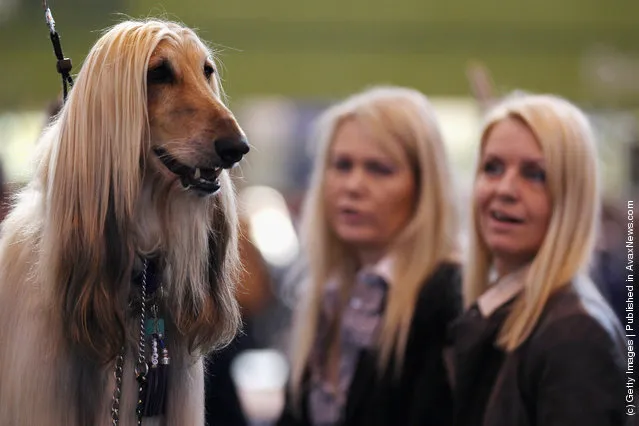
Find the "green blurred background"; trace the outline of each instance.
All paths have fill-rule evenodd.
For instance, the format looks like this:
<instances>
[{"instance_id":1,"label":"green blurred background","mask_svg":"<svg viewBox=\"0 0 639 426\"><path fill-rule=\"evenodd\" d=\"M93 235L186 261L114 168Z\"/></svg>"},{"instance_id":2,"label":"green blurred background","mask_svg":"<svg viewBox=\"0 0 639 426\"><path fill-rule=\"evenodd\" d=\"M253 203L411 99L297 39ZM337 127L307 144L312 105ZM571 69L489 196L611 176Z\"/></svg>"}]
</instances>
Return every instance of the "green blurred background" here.
<instances>
[{"instance_id":1,"label":"green blurred background","mask_svg":"<svg viewBox=\"0 0 639 426\"><path fill-rule=\"evenodd\" d=\"M282 188L300 186L308 160L301 151L309 121L329 102L373 84L393 84L416 87L431 97L442 118L442 126L462 181L470 175L480 112L468 78L468 66L476 61L487 68L500 94L514 89L560 94L576 102L591 114L600 134L602 163L606 190L616 197L630 195L636 186L631 174L639 165L634 159L639 133L639 3L635 0L540 0L533 2L505 0L395 0L306 1L294 0L163 0L51 0L50 4L61 36L65 55L73 59L75 73L79 70L83 59L103 29L127 17L159 16L177 20L197 29L199 35L217 49L223 66L221 72L231 105L257 148L245 169L247 182L260 182ZM41 129L43 109L60 94L61 86L41 4L38 0L0 0L0 109L0 151L12 180L27 180L33 143ZM274 174L273 162L281 168Z\"/></svg>"},{"instance_id":2,"label":"green blurred background","mask_svg":"<svg viewBox=\"0 0 639 426\"><path fill-rule=\"evenodd\" d=\"M305 1L293 0L235 0L231 1L167 0L160 2L145 0L51 0L50 4L62 38L65 54L73 59L76 71L101 29L122 19L122 14L137 17L162 14L197 28L202 37L221 48L228 93L234 98L262 93L299 97L327 97L344 95L369 83L386 82L414 86L433 96L464 96L469 94L465 68L471 59L481 60L488 66L501 89L524 87L528 90L559 93L580 102L593 105L639 107L639 88L624 87L637 85L637 74L622 76L621 64L608 71L587 70L589 63L608 58L613 62L633 61L636 73L639 50L639 2L632 0L540 0L533 2L502 0L477 1L471 0L396 0ZM0 13L0 59L4 78L0 79L0 109L38 106L55 96L59 87L54 60L39 1L0 0L8 5Z\"/></svg>"}]
</instances>

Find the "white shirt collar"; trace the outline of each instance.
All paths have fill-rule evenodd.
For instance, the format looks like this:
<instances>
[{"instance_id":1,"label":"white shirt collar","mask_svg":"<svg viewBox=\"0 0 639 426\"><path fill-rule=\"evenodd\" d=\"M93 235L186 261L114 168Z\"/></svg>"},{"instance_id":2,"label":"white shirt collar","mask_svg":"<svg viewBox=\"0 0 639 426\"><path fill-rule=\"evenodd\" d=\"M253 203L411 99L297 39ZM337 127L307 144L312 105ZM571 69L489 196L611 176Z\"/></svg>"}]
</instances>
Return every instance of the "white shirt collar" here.
<instances>
[{"instance_id":1,"label":"white shirt collar","mask_svg":"<svg viewBox=\"0 0 639 426\"><path fill-rule=\"evenodd\" d=\"M372 265L366 266L359 273L371 273L380 277L386 282L388 286L392 286L394 281L395 277L394 271L395 263L394 259L390 256L385 256L376 263Z\"/></svg>"},{"instance_id":2,"label":"white shirt collar","mask_svg":"<svg viewBox=\"0 0 639 426\"><path fill-rule=\"evenodd\" d=\"M527 265L499 279L493 284L479 297L477 302L480 312L484 317L488 317L498 309L509 301L524 288L525 278L530 266L531 265Z\"/></svg>"}]
</instances>

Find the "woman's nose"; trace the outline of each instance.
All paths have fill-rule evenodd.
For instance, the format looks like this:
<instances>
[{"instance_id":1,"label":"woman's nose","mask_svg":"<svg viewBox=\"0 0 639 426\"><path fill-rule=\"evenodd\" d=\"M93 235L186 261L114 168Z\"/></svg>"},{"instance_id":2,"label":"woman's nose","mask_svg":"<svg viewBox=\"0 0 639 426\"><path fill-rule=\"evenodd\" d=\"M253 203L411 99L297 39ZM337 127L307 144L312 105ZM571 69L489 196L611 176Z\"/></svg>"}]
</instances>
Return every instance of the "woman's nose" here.
<instances>
[{"instance_id":1,"label":"woman's nose","mask_svg":"<svg viewBox=\"0 0 639 426\"><path fill-rule=\"evenodd\" d=\"M366 178L364 170L358 167L353 167L350 171L344 178L343 184L345 188L350 192L355 192L359 193L363 190L366 184Z\"/></svg>"},{"instance_id":2,"label":"woman's nose","mask_svg":"<svg viewBox=\"0 0 639 426\"><path fill-rule=\"evenodd\" d=\"M496 190L496 194L501 198L508 200L516 200L519 194L518 181L518 176L516 170L507 170L500 178L497 183Z\"/></svg>"}]
</instances>

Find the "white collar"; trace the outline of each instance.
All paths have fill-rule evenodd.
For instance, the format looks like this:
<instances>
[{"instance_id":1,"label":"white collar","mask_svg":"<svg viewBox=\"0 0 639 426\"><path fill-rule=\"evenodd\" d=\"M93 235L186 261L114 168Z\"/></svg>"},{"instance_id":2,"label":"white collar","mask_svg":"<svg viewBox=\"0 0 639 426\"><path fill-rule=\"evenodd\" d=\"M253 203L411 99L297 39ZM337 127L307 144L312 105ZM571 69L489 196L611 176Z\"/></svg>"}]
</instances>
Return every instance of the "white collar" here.
<instances>
[{"instance_id":1,"label":"white collar","mask_svg":"<svg viewBox=\"0 0 639 426\"><path fill-rule=\"evenodd\" d=\"M380 277L390 286L392 285L395 278L394 270L395 264L394 259L390 256L385 256L376 263L362 268L361 273L371 273L376 275Z\"/></svg>"},{"instance_id":2,"label":"white collar","mask_svg":"<svg viewBox=\"0 0 639 426\"><path fill-rule=\"evenodd\" d=\"M488 317L493 314L496 310L508 302L524 288L525 277L531 265L527 265L499 279L493 284L479 297L477 302L480 312L484 317Z\"/></svg>"}]
</instances>

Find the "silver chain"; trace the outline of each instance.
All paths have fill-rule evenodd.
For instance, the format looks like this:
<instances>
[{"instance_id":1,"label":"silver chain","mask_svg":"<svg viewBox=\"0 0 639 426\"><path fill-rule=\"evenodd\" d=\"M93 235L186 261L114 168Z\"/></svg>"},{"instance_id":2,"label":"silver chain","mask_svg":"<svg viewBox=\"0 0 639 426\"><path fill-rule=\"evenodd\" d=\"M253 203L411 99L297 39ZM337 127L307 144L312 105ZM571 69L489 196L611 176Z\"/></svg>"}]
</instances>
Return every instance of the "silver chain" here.
<instances>
[{"instance_id":1,"label":"silver chain","mask_svg":"<svg viewBox=\"0 0 639 426\"><path fill-rule=\"evenodd\" d=\"M138 384L138 403L136 409L137 425L141 426L142 422L142 407L140 406L142 391L143 393L143 383L148 372L148 365L145 358L145 333L146 301L147 295L146 291L147 285L147 260L144 258L143 275L141 294L140 332L138 351L138 361L135 368L135 373Z\"/></svg>"},{"instance_id":2,"label":"silver chain","mask_svg":"<svg viewBox=\"0 0 639 426\"><path fill-rule=\"evenodd\" d=\"M143 275L141 290L141 299L140 328L138 352L138 361L135 370L136 377L141 375L146 376L148 369L145 358L145 337L146 303L147 293L146 295L147 279L147 260L144 258Z\"/></svg>"},{"instance_id":3,"label":"silver chain","mask_svg":"<svg viewBox=\"0 0 639 426\"><path fill-rule=\"evenodd\" d=\"M136 377L145 376L148 372L148 366L145 361L145 320L147 276L147 259L144 259L141 294L141 307L140 330L140 335L138 351L138 361L135 367L135 371ZM116 364L114 372L115 376L115 387L113 395L111 414L113 426L119 426L120 401L121 395L124 360L125 356L125 346L123 345L119 354L116 359Z\"/></svg>"},{"instance_id":4,"label":"silver chain","mask_svg":"<svg viewBox=\"0 0 639 426\"><path fill-rule=\"evenodd\" d=\"M113 426L118 426L119 422L119 416L120 402L122 381L124 360L125 352L125 348L126 347L122 346L120 354L116 357L116 364L114 373L115 375L115 389L113 395L111 415L112 415L112 422Z\"/></svg>"}]
</instances>

